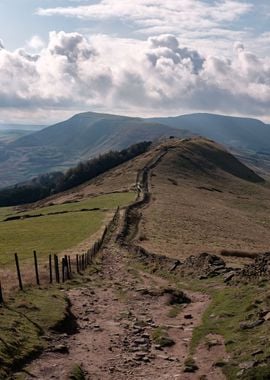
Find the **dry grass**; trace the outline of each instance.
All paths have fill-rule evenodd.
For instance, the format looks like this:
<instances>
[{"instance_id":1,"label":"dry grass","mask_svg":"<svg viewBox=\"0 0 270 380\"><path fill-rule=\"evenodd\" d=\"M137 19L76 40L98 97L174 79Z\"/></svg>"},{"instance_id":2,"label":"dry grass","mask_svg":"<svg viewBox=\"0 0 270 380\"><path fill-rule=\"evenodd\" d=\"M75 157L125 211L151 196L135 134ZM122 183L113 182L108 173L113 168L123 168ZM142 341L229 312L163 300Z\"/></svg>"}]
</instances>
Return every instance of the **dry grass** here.
<instances>
[{"instance_id":1,"label":"dry grass","mask_svg":"<svg viewBox=\"0 0 270 380\"><path fill-rule=\"evenodd\" d=\"M33 205L29 208L42 207L52 204L61 204L65 202L76 201L89 198L93 196L105 194L110 194L114 192L129 192L135 190L136 178L138 170L142 169L151 159L156 153L154 149L151 149L150 151L143 154L103 174L80 186L57 195L52 196Z\"/></svg>"},{"instance_id":2,"label":"dry grass","mask_svg":"<svg viewBox=\"0 0 270 380\"><path fill-rule=\"evenodd\" d=\"M178 142L173 150L168 153L154 171L151 179L153 196L151 206L143 211L143 218L139 234L148 237L141 243L146 249L173 257L182 258L205 251L212 253L220 254L221 250L252 252L262 252L269 251L269 234L270 222L269 218L270 206L270 189L269 184L253 183L242 179L223 170L219 167L209 163L206 156L202 155L195 145L188 142ZM230 263L240 262L242 258L227 258ZM179 186L174 185L168 178L173 179Z\"/></svg>"}]
</instances>

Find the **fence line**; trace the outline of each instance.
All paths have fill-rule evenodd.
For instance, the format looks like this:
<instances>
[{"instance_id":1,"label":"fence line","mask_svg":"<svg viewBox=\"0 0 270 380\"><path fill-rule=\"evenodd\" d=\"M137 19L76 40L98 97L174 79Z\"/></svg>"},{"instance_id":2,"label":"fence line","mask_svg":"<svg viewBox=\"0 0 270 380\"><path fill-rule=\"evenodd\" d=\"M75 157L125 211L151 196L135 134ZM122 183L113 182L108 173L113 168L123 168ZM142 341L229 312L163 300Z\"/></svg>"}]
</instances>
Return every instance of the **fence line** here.
<instances>
[{"instance_id":1,"label":"fence line","mask_svg":"<svg viewBox=\"0 0 270 380\"><path fill-rule=\"evenodd\" d=\"M43 284L63 283L72 278L74 273L82 274L86 270L88 266L92 264L97 254L101 249L109 236L120 214L120 208L118 207L109 223L105 227L103 232L100 238L94 242L92 246L88 250L88 251L82 254L76 254L73 260L70 255L63 256L60 262L58 255L54 254L55 255L50 254L48 257L48 278L47 282L41 281L39 268L37 251L33 251L34 265L35 283L38 287ZM23 292L24 286L19 257L16 252L14 255L19 288ZM4 304L2 283L0 279L0 305ZM32 283L27 285L33 285Z\"/></svg>"}]
</instances>

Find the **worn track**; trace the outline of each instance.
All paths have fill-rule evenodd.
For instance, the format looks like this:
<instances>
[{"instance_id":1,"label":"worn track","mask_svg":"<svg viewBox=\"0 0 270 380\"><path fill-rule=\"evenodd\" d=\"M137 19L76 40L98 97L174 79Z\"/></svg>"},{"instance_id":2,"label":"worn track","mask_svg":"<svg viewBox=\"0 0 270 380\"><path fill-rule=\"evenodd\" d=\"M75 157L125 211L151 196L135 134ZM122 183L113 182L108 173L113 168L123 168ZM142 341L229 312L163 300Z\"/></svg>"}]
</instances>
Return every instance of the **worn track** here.
<instances>
[{"instance_id":1,"label":"worn track","mask_svg":"<svg viewBox=\"0 0 270 380\"><path fill-rule=\"evenodd\" d=\"M99 269L87 284L67 292L78 327L77 333L72 335L66 334L62 335L52 334L46 338L49 342L48 349L26 369L25 379L68 379L73 365L80 365L85 372L85 378L90 380L160 380L175 379L188 380L210 375L209 379L214 380L224 379L221 370L214 367L211 355L201 363L200 368L196 375L183 372L184 363L189 354L189 346L194 328L200 324L202 315L210 301L207 295L198 293L186 292L192 303L184 303L174 318L169 317L173 307L168 303L168 299L163 291L171 285L165 280L142 272L134 266L134 252L137 258L143 253L142 249L133 243L140 220L140 211L151 202L150 185L150 173L167 153L164 149L138 174L137 181L139 192L137 200L121 214L114 232L99 256ZM158 332L161 326L165 327L169 336L173 338L174 346L163 348L156 344L153 335ZM152 254L152 259L169 269L176 261ZM149 252L144 252L145 256L149 259Z\"/></svg>"}]
</instances>

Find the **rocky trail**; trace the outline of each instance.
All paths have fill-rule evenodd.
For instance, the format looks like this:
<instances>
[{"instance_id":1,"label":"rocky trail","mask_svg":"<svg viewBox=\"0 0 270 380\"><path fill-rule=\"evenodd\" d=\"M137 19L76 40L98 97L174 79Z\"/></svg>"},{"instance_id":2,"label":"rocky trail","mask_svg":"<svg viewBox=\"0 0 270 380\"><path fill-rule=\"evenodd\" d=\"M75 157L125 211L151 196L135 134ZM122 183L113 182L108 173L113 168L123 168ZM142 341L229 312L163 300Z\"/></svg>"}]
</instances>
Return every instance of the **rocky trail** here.
<instances>
[{"instance_id":1,"label":"rocky trail","mask_svg":"<svg viewBox=\"0 0 270 380\"><path fill-rule=\"evenodd\" d=\"M84 372L86 379L97 380L136 380L143 379L154 380L179 379L183 380L196 379L222 380L224 377L220 368L214 366L214 362L225 357L223 341L218 337L211 337L215 342L214 347L199 346L194 357L197 367L187 361L193 331L196 326L200 325L202 316L210 301L209 297L203 293L182 292L173 288L166 280L143 272L136 267L128 245L118 244L117 237L123 228L125 215L121 215L117 228L99 255L97 272L91 276L91 280L79 288L75 288L67 292L75 326L74 331L62 334L52 333L46 337L49 349L25 369L26 379L69 379L73 366L80 366Z\"/></svg>"}]
</instances>

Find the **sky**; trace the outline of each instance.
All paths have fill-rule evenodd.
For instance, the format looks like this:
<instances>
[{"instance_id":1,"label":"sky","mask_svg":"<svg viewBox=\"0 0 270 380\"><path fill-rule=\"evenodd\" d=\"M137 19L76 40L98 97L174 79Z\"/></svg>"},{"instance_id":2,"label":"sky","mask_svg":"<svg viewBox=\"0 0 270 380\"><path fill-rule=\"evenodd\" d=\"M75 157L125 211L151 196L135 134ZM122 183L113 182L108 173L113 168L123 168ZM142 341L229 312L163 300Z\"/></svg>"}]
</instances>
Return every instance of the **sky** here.
<instances>
[{"instance_id":1,"label":"sky","mask_svg":"<svg viewBox=\"0 0 270 380\"><path fill-rule=\"evenodd\" d=\"M0 0L0 123L24 123L47 124L62 120L78 112L91 111L141 116L170 115L198 112L206 112L253 117L270 122L270 0L65 0Z\"/></svg>"}]
</instances>

